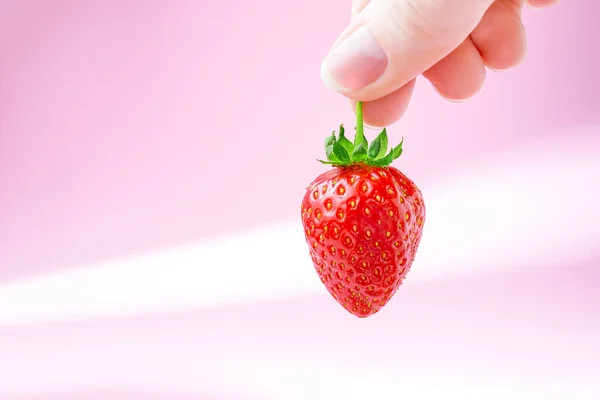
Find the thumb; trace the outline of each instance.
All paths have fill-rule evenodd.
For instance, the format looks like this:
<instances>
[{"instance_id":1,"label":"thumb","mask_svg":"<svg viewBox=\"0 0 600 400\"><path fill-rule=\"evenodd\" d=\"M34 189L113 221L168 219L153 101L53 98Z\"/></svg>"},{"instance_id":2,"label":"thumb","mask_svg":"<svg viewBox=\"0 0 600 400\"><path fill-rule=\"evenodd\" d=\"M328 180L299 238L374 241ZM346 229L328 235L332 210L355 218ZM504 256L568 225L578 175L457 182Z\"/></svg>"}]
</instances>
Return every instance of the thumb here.
<instances>
[{"instance_id":1,"label":"thumb","mask_svg":"<svg viewBox=\"0 0 600 400\"><path fill-rule=\"evenodd\" d=\"M462 43L475 28L494 0L372 0L355 0L354 9L363 9L360 13L354 15L352 22L338 38L322 64L321 73L323 80L328 87L353 99L364 101L372 101L383 97L397 90L428 69L451 52Z\"/></svg>"}]
</instances>

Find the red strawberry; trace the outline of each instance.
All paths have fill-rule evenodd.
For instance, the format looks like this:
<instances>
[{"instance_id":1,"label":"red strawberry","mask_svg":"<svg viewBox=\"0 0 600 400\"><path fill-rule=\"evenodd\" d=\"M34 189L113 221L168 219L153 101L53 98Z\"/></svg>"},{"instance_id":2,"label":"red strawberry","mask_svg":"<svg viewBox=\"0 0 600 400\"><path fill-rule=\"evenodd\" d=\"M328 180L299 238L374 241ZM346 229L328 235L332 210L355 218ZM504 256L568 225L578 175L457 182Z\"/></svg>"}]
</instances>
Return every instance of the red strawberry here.
<instances>
[{"instance_id":1,"label":"red strawberry","mask_svg":"<svg viewBox=\"0 0 600 400\"><path fill-rule=\"evenodd\" d=\"M359 317L367 317L379 311L390 299L402 283L411 266L421 239L425 215L425 207L421 193L415 184L397 169L388 165L402 154L402 142L386 154L388 137L385 128L369 146L363 132L362 105L359 101L357 108L357 126L354 144L344 136L344 127L340 126L339 136L329 136L325 142L328 161L321 162L333 165L333 169L318 176L307 189L301 206L303 227L313 263L323 283L334 298L351 313Z\"/></svg>"}]
</instances>

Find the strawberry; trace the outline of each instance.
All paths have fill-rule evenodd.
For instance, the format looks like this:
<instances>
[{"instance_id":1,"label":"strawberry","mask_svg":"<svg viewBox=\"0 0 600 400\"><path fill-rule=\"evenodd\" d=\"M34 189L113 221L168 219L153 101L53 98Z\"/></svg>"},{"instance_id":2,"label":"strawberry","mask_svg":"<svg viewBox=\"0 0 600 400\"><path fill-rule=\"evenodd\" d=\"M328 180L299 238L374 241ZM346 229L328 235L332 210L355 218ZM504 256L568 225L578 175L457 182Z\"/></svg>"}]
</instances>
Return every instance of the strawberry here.
<instances>
[{"instance_id":1,"label":"strawberry","mask_svg":"<svg viewBox=\"0 0 600 400\"><path fill-rule=\"evenodd\" d=\"M391 298L402 283L411 267L421 239L425 216L425 207L422 195L417 186L401 172L389 165L402 154L402 142L387 153L388 140L385 128L370 145L364 135L362 117L362 102L357 104L357 124L354 142L346 138L342 124L338 136L334 133L325 140L327 160L320 162L332 165L332 169L320 175L308 186L301 205L302 219L306 240L315 269L329 292L346 310L358 317L367 317L379 311Z\"/></svg>"}]
</instances>

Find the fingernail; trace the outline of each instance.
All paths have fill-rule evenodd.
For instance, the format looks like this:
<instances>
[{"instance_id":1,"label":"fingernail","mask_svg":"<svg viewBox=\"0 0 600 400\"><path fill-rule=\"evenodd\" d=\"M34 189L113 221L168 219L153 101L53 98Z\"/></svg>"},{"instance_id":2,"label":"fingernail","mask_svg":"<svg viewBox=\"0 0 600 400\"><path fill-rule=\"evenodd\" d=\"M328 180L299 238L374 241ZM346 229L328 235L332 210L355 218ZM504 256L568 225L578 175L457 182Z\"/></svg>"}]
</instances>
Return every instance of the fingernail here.
<instances>
[{"instance_id":1,"label":"fingernail","mask_svg":"<svg viewBox=\"0 0 600 400\"><path fill-rule=\"evenodd\" d=\"M388 63L387 56L381 47L366 27L362 27L352 34L340 44L330 52L323 63L322 72L324 82L333 90L340 92L356 91L365 87L374 82L382 75L386 68Z\"/></svg>"}]
</instances>

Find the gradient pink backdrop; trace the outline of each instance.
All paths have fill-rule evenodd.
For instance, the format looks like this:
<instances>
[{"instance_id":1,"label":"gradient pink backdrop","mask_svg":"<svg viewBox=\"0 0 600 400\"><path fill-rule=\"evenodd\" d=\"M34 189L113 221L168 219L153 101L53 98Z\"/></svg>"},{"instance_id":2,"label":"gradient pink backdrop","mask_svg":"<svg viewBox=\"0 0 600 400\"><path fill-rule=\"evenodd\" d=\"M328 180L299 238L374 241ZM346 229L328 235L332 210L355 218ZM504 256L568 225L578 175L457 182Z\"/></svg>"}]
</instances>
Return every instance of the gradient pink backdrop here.
<instances>
[{"instance_id":1,"label":"gradient pink backdrop","mask_svg":"<svg viewBox=\"0 0 600 400\"><path fill-rule=\"evenodd\" d=\"M0 1L0 292L2 286L182 244L222 239L283 221L297 222L303 187L324 168L312 160L321 155L322 139L341 122L351 123L353 114L344 100L326 89L319 78L320 61L349 18L349 1L203 1ZM0 329L0 398L55 399L256 399L337 398L329 393L325 376L347 385L361 375L334 374L349 362L364 365L373 385L405 376L416 382L428 376L451 393L457 381L492 391L498 376L512 376L530 383L578 385L580 380L600 378L600 294L600 250L592 227L579 248L557 260L544 257L545 247L531 248L529 263L466 278L453 277L402 287L403 302L386 314L362 324L345 316L326 295L311 295L115 318L89 318ZM405 137L405 152L399 166L427 192L444 184L444 177L495 155L551 138L600 156L597 138L600 130L600 58L598 50L600 4L593 0L565 1L551 10L526 12L530 51L524 64L511 72L489 73L486 88L471 101L455 105L438 98L426 82L420 81L407 116L389 130L396 138ZM557 181L554 196L565 196L565 208L553 212L566 213L579 202L568 182ZM580 238L576 221L570 226L555 226L567 238ZM225 259L222 265L201 265L197 268L232 268ZM563 153L565 159L578 160L574 151ZM198 287L223 283L198 282ZM499 241L496 253L506 251ZM586 211L598 216L598 207ZM247 268L260 268L253 260Z\"/></svg>"}]
</instances>

